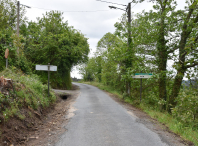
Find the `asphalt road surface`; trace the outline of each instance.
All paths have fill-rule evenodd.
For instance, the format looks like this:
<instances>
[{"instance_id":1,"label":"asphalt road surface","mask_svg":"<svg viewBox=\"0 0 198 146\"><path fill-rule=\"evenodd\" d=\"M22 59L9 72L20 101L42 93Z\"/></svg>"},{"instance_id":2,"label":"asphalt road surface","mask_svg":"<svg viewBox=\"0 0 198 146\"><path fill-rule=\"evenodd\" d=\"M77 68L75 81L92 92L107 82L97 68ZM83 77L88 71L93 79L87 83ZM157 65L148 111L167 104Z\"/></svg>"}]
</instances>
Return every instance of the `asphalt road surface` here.
<instances>
[{"instance_id":1,"label":"asphalt road surface","mask_svg":"<svg viewBox=\"0 0 198 146\"><path fill-rule=\"evenodd\" d=\"M73 106L77 110L74 111L74 115L70 120L67 126L66 125L67 132L63 134L58 143L54 146L167 146L168 144L161 139L160 136L155 133L142 124L138 122L137 117L134 116L128 113L127 110L112 99L105 93L97 88L90 85L74 83L80 87L80 94Z\"/></svg>"}]
</instances>

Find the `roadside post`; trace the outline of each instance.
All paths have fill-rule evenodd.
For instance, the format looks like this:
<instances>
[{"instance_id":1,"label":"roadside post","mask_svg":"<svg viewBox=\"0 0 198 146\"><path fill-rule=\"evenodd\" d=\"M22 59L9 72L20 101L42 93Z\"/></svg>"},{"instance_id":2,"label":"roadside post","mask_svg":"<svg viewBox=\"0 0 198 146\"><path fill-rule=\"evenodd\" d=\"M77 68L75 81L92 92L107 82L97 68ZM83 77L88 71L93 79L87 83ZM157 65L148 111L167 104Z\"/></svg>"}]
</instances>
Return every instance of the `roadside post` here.
<instances>
[{"instance_id":1,"label":"roadside post","mask_svg":"<svg viewBox=\"0 0 198 146\"><path fill-rule=\"evenodd\" d=\"M57 71L57 66L52 65L51 66L49 62L48 65L36 65L36 70L44 71L48 71L48 98L50 95L49 91L50 79L50 71Z\"/></svg>"},{"instance_id":2,"label":"roadside post","mask_svg":"<svg viewBox=\"0 0 198 146\"><path fill-rule=\"evenodd\" d=\"M5 52L6 64L6 68L8 68L8 61L9 49L7 48Z\"/></svg>"},{"instance_id":3,"label":"roadside post","mask_svg":"<svg viewBox=\"0 0 198 146\"><path fill-rule=\"evenodd\" d=\"M152 75L152 73L135 73L135 77L134 75L133 78L140 78L140 101L141 103L142 93L142 79L146 78L150 78Z\"/></svg>"},{"instance_id":4,"label":"roadside post","mask_svg":"<svg viewBox=\"0 0 198 146\"><path fill-rule=\"evenodd\" d=\"M48 98L50 94L49 93L49 87L50 81L49 83L50 79L50 63L48 63Z\"/></svg>"}]
</instances>

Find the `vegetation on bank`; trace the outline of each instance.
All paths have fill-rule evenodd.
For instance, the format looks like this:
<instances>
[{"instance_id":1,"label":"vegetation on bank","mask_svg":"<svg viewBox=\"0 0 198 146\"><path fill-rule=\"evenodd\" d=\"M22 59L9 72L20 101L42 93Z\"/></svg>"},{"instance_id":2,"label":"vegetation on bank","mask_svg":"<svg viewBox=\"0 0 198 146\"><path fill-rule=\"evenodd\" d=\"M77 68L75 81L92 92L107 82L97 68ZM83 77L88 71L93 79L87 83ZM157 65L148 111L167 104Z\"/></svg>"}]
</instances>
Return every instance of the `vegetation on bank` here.
<instances>
[{"instance_id":1,"label":"vegetation on bank","mask_svg":"<svg viewBox=\"0 0 198 146\"><path fill-rule=\"evenodd\" d=\"M75 29L73 26L69 26L68 21L63 19L63 13L55 11L46 12L41 18L37 18L37 22L29 21L25 16L25 7L20 7L20 11L19 34L17 34L16 25L17 27L17 0L1 0L0 3L0 71L0 77L3 76L2 80L9 77L12 81L12 88L4 89L4 91L0 90L0 124L4 121L8 120L11 117L16 116L21 119L26 118L19 111L25 107L35 110L47 107L56 101L56 97L52 91L51 96L47 98L47 84L46 86L48 76L46 72L42 71L36 71L34 66L38 64L43 65L57 65L57 72L50 72L50 78L51 86L54 88L70 89L72 84L71 85L70 71L73 66L79 63L84 63L88 60L89 46L87 39L80 31ZM5 53L5 49L9 49L8 64L8 69L5 69L6 64Z\"/></svg>"},{"instance_id":2,"label":"vegetation on bank","mask_svg":"<svg viewBox=\"0 0 198 146\"><path fill-rule=\"evenodd\" d=\"M104 90L113 94L118 98L125 101L125 102L129 103L134 106L141 109L153 118L158 120L159 122L164 124L173 132L181 136L181 137L194 143L194 145L198 145L198 118L196 112L195 112L198 106L198 99L197 92L192 92L192 89L187 88L183 89L182 93L179 95L178 100L181 102L178 106L173 109L173 114L171 114L167 112L166 111L162 112L157 108L153 105L148 102L150 102L149 95L144 97L141 102L140 104L139 99L139 97L134 98L128 97L123 98L123 96L121 92L112 87L103 84L98 82L81 82L83 83L92 85L97 87L102 90Z\"/></svg>"},{"instance_id":3,"label":"vegetation on bank","mask_svg":"<svg viewBox=\"0 0 198 146\"><path fill-rule=\"evenodd\" d=\"M43 17L39 18L35 22L31 21L27 21L27 19L25 16L25 7L20 7L20 12L19 36L18 37L16 27L17 25L17 0L1 0L0 3L0 67L0 71L4 71L6 62L4 57L6 48L10 49L9 50L9 54L8 61L9 67L14 66L22 71L27 74L32 73L39 75L43 83L47 83L47 74L42 71L35 71L35 65L39 64L42 65L48 65L48 64L57 66L57 72L51 73L51 84L53 88L71 89L71 81L70 74L71 68L79 63L83 63L88 60L89 46L87 39L80 31L75 29L73 26L69 26L68 21L63 19L63 13L56 11L51 11L44 14L43 13Z\"/></svg>"},{"instance_id":4,"label":"vegetation on bank","mask_svg":"<svg viewBox=\"0 0 198 146\"><path fill-rule=\"evenodd\" d=\"M11 69L7 69L1 72L0 73L0 78L2 75L5 79L6 78L12 79L12 85L7 89L8 93L4 94L0 92L0 123L5 122L10 118L15 116L22 120L26 117L22 114L21 114L20 110L24 108L30 108L34 110L43 109L49 106L55 102L56 98L55 94L51 91L50 92L50 97L48 97L48 87L47 85L43 85L40 79L39 80L39 76L34 74L26 75L21 71L14 67Z\"/></svg>"}]
</instances>

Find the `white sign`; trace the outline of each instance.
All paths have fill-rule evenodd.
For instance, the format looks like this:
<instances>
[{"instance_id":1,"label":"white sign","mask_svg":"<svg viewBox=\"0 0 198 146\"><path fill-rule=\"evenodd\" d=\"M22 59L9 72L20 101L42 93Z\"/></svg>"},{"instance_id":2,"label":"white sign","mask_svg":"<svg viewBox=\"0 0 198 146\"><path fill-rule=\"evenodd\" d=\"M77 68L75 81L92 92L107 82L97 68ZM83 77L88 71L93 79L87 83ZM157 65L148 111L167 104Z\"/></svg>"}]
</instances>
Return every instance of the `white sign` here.
<instances>
[{"instance_id":1,"label":"white sign","mask_svg":"<svg viewBox=\"0 0 198 146\"><path fill-rule=\"evenodd\" d=\"M133 75L133 78L149 78L153 75L150 73L136 73L134 77Z\"/></svg>"},{"instance_id":2,"label":"white sign","mask_svg":"<svg viewBox=\"0 0 198 146\"><path fill-rule=\"evenodd\" d=\"M36 65L36 70L48 71L48 65ZM57 66L49 65L50 66L49 71L57 71Z\"/></svg>"}]
</instances>

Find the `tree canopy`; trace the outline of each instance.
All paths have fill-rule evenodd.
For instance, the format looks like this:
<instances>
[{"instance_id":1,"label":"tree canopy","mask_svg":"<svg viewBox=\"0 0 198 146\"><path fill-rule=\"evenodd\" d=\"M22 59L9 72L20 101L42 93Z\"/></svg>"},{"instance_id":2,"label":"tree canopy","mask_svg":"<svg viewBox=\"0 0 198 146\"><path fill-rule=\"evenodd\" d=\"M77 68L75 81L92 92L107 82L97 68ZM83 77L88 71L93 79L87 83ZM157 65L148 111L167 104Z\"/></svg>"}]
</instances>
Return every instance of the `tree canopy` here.
<instances>
[{"instance_id":1,"label":"tree canopy","mask_svg":"<svg viewBox=\"0 0 198 146\"><path fill-rule=\"evenodd\" d=\"M133 79L134 74L143 72L146 73L154 73L153 77L144 81L145 93L147 90L147 97L152 96L151 102L156 101L156 105L158 105L161 110L167 110L170 112L177 104L177 98L181 89L184 76L191 77L195 77L198 61L197 50L198 52L198 39L197 35L198 29L198 0L186 1L187 6L182 10L176 10L177 1L173 0L153 0L153 9L147 12L143 11L135 15L134 16L131 21L131 25L127 25L127 20L124 14L121 19L123 21L115 23L116 31L112 34L108 33L104 35L98 43L97 56L91 59L93 60L99 57L101 58L101 82L121 90L124 96L127 92L122 89L129 85L124 83L125 81L130 83L131 94L127 95L134 99L138 92L139 82L137 79ZM130 29L131 35L131 45L127 45L128 35L128 29ZM174 64L168 70L168 63L171 61ZM120 84L119 88L115 86L118 81ZM145 1L143 0L137 0L135 3ZM155 92L155 99L154 101L153 94ZM98 79L94 76L96 81ZM128 63L125 61L131 61ZM130 66L126 65L130 64Z\"/></svg>"},{"instance_id":2,"label":"tree canopy","mask_svg":"<svg viewBox=\"0 0 198 146\"><path fill-rule=\"evenodd\" d=\"M4 68L5 64L4 53L6 48L10 49L9 64L11 66L15 66L19 68L26 73L32 72L40 75L41 79L45 84L47 81L47 75L45 72L35 71L35 65L38 64L46 65L49 63L58 67L58 71L55 73L51 73L51 85L55 88L64 88L68 89L71 88L71 84L70 73L72 67L77 64L86 62L88 60L89 46L87 39L80 31L76 30L73 26L69 26L68 22L64 20L61 12L55 11L51 11L44 14L42 18L37 18L37 22L30 21L26 21L24 14L24 8L20 7L20 33L19 38L16 34L16 7L17 1L13 0L1 0L0 19L3 21L0 21L0 60L0 71ZM19 49L19 53L17 55L16 50Z\"/></svg>"}]
</instances>

